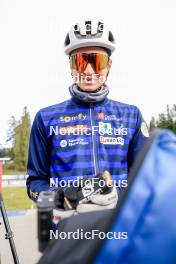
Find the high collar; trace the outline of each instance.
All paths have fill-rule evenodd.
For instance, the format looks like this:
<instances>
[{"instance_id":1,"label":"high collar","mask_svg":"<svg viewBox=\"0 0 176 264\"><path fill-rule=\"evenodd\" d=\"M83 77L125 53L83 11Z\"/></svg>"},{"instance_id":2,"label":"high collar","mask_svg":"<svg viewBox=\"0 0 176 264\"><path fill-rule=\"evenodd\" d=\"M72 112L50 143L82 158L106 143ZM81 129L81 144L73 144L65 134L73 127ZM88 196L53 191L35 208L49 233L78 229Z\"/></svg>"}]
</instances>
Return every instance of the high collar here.
<instances>
[{"instance_id":1,"label":"high collar","mask_svg":"<svg viewBox=\"0 0 176 264\"><path fill-rule=\"evenodd\" d=\"M77 102L85 104L86 103L90 104L91 103L95 104L98 103L103 102L107 96L109 92L109 87L105 84L103 85L103 89L102 89L99 91L92 93L94 92L87 92L80 90L80 89L76 84L72 84L69 88L69 91L71 95L76 101Z\"/></svg>"},{"instance_id":2,"label":"high collar","mask_svg":"<svg viewBox=\"0 0 176 264\"><path fill-rule=\"evenodd\" d=\"M72 97L70 98L72 99L70 99L72 103L76 106L77 105L89 107L92 105L97 106L105 105L107 104L109 100L107 96L104 100L103 100L99 102L89 103L91 102L84 102L76 98Z\"/></svg>"}]
</instances>

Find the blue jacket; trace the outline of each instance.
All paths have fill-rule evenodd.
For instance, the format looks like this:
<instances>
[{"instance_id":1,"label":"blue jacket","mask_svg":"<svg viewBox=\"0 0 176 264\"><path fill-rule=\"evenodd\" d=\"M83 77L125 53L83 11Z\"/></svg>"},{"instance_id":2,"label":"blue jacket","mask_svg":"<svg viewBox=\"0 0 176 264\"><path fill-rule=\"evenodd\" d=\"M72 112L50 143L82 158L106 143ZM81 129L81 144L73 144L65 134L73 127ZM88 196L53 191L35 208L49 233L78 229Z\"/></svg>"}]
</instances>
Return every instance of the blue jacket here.
<instances>
[{"instance_id":1,"label":"blue jacket","mask_svg":"<svg viewBox=\"0 0 176 264\"><path fill-rule=\"evenodd\" d=\"M103 101L95 104L85 104L76 101L73 97L65 102L42 109L36 114L31 131L30 139L27 169L28 177L27 181L28 193L31 198L35 200L39 191L52 189L50 186L50 178L61 180L73 180L77 177L92 177L105 170L109 170L114 180L126 180L130 168L134 160L144 144L147 138L147 127L138 108L134 106L117 102L107 98Z\"/></svg>"}]
</instances>

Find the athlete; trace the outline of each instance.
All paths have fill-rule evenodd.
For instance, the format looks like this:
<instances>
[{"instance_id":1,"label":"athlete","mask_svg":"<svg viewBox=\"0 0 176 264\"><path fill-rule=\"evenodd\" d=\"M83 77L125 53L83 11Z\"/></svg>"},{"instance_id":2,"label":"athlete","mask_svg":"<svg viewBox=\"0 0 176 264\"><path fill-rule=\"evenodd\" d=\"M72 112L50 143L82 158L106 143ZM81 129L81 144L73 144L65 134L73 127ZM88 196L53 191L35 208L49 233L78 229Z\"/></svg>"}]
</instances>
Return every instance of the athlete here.
<instances>
[{"instance_id":1,"label":"athlete","mask_svg":"<svg viewBox=\"0 0 176 264\"><path fill-rule=\"evenodd\" d=\"M89 20L73 25L66 36L65 43L65 53L68 55L73 83L69 88L71 98L61 103L44 108L39 110L35 117L31 131L29 146L29 150L27 170L28 174L27 183L27 190L29 197L36 202L39 192L47 190L55 191L60 188L61 183L70 181L72 182L80 177L87 178L92 178L108 170L114 181L118 182L119 189L127 186L128 173L133 163L149 135L147 127L139 109L135 106L122 103L108 98L109 88L106 83L112 62L111 55L115 49L115 40L112 33L103 22ZM94 195L94 202L101 205L111 203L115 205L118 199L116 194L117 188L102 198L101 194ZM51 185L51 179L60 183L58 187Z\"/></svg>"}]
</instances>

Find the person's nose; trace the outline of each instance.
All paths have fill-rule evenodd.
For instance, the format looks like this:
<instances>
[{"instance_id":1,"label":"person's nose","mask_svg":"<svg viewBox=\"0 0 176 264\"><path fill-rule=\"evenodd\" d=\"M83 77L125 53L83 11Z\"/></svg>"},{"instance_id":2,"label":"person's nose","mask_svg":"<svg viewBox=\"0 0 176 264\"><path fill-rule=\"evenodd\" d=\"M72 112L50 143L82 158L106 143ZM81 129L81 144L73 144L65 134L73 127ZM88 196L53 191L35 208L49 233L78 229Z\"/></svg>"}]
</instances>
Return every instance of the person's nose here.
<instances>
[{"instance_id":1,"label":"person's nose","mask_svg":"<svg viewBox=\"0 0 176 264\"><path fill-rule=\"evenodd\" d=\"M91 64L89 63L88 63L84 71L84 74L89 75L94 74L94 69L93 69Z\"/></svg>"}]
</instances>

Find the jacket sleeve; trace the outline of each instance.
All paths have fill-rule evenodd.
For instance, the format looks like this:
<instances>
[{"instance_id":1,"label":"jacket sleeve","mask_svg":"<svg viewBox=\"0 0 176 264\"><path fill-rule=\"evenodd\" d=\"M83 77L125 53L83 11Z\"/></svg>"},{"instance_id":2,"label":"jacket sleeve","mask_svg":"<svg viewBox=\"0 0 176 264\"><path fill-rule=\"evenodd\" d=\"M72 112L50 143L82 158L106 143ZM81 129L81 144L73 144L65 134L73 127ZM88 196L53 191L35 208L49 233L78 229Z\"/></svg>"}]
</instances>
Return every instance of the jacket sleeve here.
<instances>
[{"instance_id":1,"label":"jacket sleeve","mask_svg":"<svg viewBox=\"0 0 176 264\"><path fill-rule=\"evenodd\" d=\"M49 190L50 188L49 179L50 181L50 174L49 170L50 162L50 146L46 131L41 115L40 111L36 114L31 130L29 144L28 156L27 171L28 176L26 184L27 186L27 191L28 195L32 200L36 201L38 196L39 192Z\"/></svg>"},{"instance_id":2,"label":"jacket sleeve","mask_svg":"<svg viewBox=\"0 0 176 264\"><path fill-rule=\"evenodd\" d=\"M141 113L139 109L137 107L137 117L136 128L133 136L131 141L129 145L128 156L128 165L129 171L130 169L143 147L149 137L149 133L148 128L145 121L144 121Z\"/></svg>"}]
</instances>

